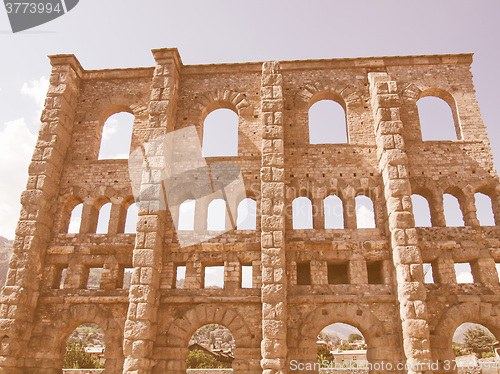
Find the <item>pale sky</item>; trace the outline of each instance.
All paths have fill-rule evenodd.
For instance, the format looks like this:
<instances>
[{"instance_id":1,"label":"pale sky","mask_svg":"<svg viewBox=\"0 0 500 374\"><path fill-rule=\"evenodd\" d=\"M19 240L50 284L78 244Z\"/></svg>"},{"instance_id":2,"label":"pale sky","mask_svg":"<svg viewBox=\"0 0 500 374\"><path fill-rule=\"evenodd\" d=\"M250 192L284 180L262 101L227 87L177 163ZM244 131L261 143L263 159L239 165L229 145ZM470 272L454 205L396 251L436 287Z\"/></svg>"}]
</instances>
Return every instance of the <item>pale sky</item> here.
<instances>
[{"instance_id":1,"label":"pale sky","mask_svg":"<svg viewBox=\"0 0 500 374\"><path fill-rule=\"evenodd\" d=\"M289 60L375 56L462 53L474 52L473 74L477 97L489 135L498 168L500 157L500 130L497 124L497 89L500 85L500 76L497 71L500 59L500 21L500 2L495 0L461 1L403 1L399 0L313 1L183 1L81 0L77 6L67 14L42 26L12 35L5 10L0 9L0 45L2 53L0 76L0 229L0 235L12 239L19 214L19 196L25 185L28 165L33 149L50 69L48 54L74 53L85 69L122 68L155 65L150 50L154 48L177 47L184 64L198 64L277 60Z\"/></svg>"}]
</instances>

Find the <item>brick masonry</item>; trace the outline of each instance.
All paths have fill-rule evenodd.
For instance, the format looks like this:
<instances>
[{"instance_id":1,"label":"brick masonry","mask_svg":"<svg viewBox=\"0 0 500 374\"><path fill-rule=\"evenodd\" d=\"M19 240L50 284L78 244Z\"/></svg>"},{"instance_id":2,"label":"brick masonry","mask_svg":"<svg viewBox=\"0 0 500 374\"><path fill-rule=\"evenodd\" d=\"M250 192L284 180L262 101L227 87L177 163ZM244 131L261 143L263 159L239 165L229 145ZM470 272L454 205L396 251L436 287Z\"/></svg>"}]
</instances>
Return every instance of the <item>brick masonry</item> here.
<instances>
[{"instance_id":1,"label":"brick masonry","mask_svg":"<svg viewBox=\"0 0 500 374\"><path fill-rule=\"evenodd\" d=\"M434 362L454 359L451 341L455 329L463 322L482 323L500 338L500 287L495 266L500 260L500 187L472 83L471 54L297 61L208 65L183 65L176 49L154 50L155 67L85 71L73 55L51 56L52 74L26 190L21 197L22 207L8 277L0 298L0 371L7 373L60 373L66 338L79 324L95 322L105 331L107 373L185 373L189 339L196 329L208 323L219 323L230 329L236 341L234 373L289 373L289 361L316 362L316 335L329 324L343 322L358 327L367 341L369 362L405 362L420 366L410 373L430 373ZM179 212L161 209L161 182L157 177L163 165L155 164L141 179L141 198L136 234L123 234L127 209L134 201L126 160L98 160L103 126L109 115L125 111L135 116L131 145L132 150L175 130L194 126L202 140L204 118L219 107L238 113L238 156L206 158L207 164L228 163L240 167L247 196L257 201L257 230L230 230L197 244L181 248L174 228ZM348 144L309 144L308 109L323 98L336 101L345 109ZM445 100L452 109L458 141L422 141L416 100L431 95ZM313 206L313 229L293 229L291 209L294 198L307 197ZM343 203L344 229L324 229L324 198L336 194ZM356 228L355 198L363 194L373 201L376 228ZM466 226L446 227L442 202L445 192L458 198ZM480 227L473 198L478 191L490 197L497 226ZM433 227L415 227L411 194L419 194L428 200ZM204 267L224 265L224 289L203 288ZM107 201L112 203L108 234L95 234L99 210ZM457 284L453 265L470 262L475 283ZM83 202L82 222L79 234L67 234L72 209ZM196 230L206 231L207 198L196 205ZM103 268L100 289L86 289L89 268ZM242 265L253 267L252 288L241 288ZM175 288L176 268L186 266L185 288ZM425 284L422 264L431 264L435 283ZM122 287L125 268L134 268L130 289ZM337 284L329 268L345 273L345 280ZM154 150L144 147L146 157ZM63 271L67 276L60 287Z\"/></svg>"}]
</instances>

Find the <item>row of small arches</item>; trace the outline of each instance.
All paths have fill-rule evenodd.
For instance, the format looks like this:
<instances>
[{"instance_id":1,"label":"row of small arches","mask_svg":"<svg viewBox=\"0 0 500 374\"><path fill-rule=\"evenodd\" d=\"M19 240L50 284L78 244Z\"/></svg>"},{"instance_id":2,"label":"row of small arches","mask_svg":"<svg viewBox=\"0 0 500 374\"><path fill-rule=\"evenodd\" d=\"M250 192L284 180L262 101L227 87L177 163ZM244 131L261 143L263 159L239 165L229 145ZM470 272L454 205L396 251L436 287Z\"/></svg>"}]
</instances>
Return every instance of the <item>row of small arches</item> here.
<instances>
[{"instance_id":1,"label":"row of small arches","mask_svg":"<svg viewBox=\"0 0 500 374\"><path fill-rule=\"evenodd\" d=\"M450 193L445 193L443 196L443 208L444 217L438 217L439 212L431 209L427 198L420 194L412 194L412 203L415 222L415 226L420 227L443 226L455 227L469 225L464 218L465 214L463 206L466 204L460 201L458 197ZM495 214L493 209L493 205L491 197L480 192L474 193L474 205L476 212L476 217L480 226L494 226L496 223Z\"/></svg>"},{"instance_id":2,"label":"row of small arches","mask_svg":"<svg viewBox=\"0 0 500 374\"><path fill-rule=\"evenodd\" d=\"M348 143L347 121L346 106L342 99L328 99L312 101L308 112L309 138L311 144L329 144ZM234 109L220 108L212 111L204 118L203 129L202 153L203 157L229 157L238 155L238 126L239 118L237 113ZM436 96L424 96L417 101L417 107L423 140L458 140L456 121L452 108L448 102ZM133 127L134 117L131 113L121 112L109 117L104 124L99 155L99 159L127 159L129 154Z\"/></svg>"},{"instance_id":3,"label":"row of small arches","mask_svg":"<svg viewBox=\"0 0 500 374\"><path fill-rule=\"evenodd\" d=\"M331 195L322 200L322 214L318 216L324 220L324 229L344 229L344 216L351 211L344 208L344 202L336 195ZM314 229L313 219L316 215L311 200L306 197L298 197L292 201L292 215L293 229ZM256 230L257 212L257 202L249 197L239 203L235 220L237 230ZM214 199L208 204L206 230L221 231L227 229L227 203L222 199ZM355 198L356 228L375 228L376 224L373 202L368 196L360 195ZM453 194L445 193L443 199L444 215L446 226L465 226L463 215L459 201ZM481 226L495 226L495 220L491 198L487 195L478 192L474 196L477 218ZM416 227L432 227L432 219L428 200L420 194L413 194L411 198ZM195 220L196 200L189 199L180 204L177 230L187 231L195 229ZM107 202L100 208L95 233L104 234L109 232L110 215L112 204ZM76 233L81 232L81 221L83 204L79 203L72 211L70 223L68 227L68 233ZM136 233L135 228L137 216L137 207L135 203L128 206L123 233Z\"/></svg>"},{"instance_id":4,"label":"row of small arches","mask_svg":"<svg viewBox=\"0 0 500 374\"><path fill-rule=\"evenodd\" d=\"M83 214L84 204L81 203L74 207L72 211L67 229L67 233L81 233L83 232L88 233L107 234L114 230L111 229L111 213L113 204L109 202L101 206L98 211L97 222L86 227L82 226L83 220ZM136 227L138 212L137 204L133 203L128 206L124 219L124 223L122 217L117 219L122 222L117 224L116 233L136 233Z\"/></svg>"}]
</instances>

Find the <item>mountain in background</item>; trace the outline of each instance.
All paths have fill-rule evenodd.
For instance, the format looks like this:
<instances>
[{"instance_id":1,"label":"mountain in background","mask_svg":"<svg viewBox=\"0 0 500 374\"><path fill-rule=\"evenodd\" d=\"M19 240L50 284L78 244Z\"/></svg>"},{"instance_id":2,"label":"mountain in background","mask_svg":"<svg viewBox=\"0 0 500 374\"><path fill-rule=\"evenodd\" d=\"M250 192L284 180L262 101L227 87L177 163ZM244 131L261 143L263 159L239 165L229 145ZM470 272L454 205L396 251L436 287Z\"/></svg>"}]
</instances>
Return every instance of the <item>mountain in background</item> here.
<instances>
[{"instance_id":1,"label":"mountain in background","mask_svg":"<svg viewBox=\"0 0 500 374\"><path fill-rule=\"evenodd\" d=\"M9 261L13 251L13 241L0 236L0 286L3 286L5 283L8 270L9 266Z\"/></svg>"},{"instance_id":2,"label":"mountain in background","mask_svg":"<svg viewBox=\"0 0 500 374\"><path fill-rule=\"evenodd\" d=\"M339 337L341 339L346 340L348 339L350 334L357 334L362 335L360 331L356 328L350 325L342 323L335 323L324 328L322 331L323 332L330 335Z\"/></svg>"}]
</instances>

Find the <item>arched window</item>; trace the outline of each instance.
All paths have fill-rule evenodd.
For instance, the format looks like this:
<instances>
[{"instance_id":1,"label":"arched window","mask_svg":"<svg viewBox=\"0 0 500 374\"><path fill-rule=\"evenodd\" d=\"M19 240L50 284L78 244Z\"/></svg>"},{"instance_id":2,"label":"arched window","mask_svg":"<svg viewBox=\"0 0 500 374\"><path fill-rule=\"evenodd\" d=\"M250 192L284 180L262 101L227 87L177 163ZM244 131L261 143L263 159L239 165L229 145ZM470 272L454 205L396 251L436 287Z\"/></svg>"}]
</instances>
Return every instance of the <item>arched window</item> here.
<instances>
[{"instance_id":1,"label":"arched window","mask_svg":"<svg viewBox=\"0 0 500 374\"><path fill-rule=\"evenodd\" d=\"M493 211L492 206L492 202L490 197L482 193L476 193L474 196L475 200L475 204L477 213L477 217L479 221L481 226L495 226L495 220Z\"/></svg>"},{"instance_id":2,"label":"arched window","mask_svg":"<svg viewBox=\"0 0 500 374\"><path fill-rule=\"evenodd\" d=\"M221 368L232 369L233 355L227 353L234 352L236 347L235 340L230 330L224 326L217 324L207 324L196 330L189 340L189 353L186 359L187 369L198 369L201 361L204 368ZM212 351L221 352L217 355L209 354L204 346Z\"/></svg>"},{"instance_id":3,"label":"arched window","mask_svg":"<svg viewBox=\"0 0 500 374\"><path fill-rule=\"evenodd\" d=\"M192 199L188 199L183 202L179 207L178 226L178 230L194 230L195 209L196 201Z\"/></svg>"},{"instance_id":4,"label":"arched window","mask_svg":"<svg viewBox=\"0 0 500 374\"><path fill-rule=\"evenodd\" d=\"M293 229L312 229L313 227L312 202L306 197L299 197L294 199L292 203L292 209Z\"/></svg>"},{"instance_id":5,"label":"arched window","mask_svg":"<svg viewBox=\"0 0 500 374\"><path fill-rule=\"evenodd\" d=\"M108 233L108 231L110 216L111 208L112 204L110 203L105 203L101 208L99 212L98 221L97 226L96 233L100 234L104 234Z\"/></svg>"},{"instance_id":6,"label":"arched window","mask_svg":"<svg viewBox=\"0 0 500 374\"><path fill-rule=\"evenodd\" d=\"M207 230L220 231L225 231L226 206L226 202L221 199L215 199L211 201L208 207L207 222Z\"/></svg>"},{"instance_id":7,"label":"arched window","mask_svg":"<svg viewBox=\"0 0 500 374\"><path fill-rule=\"evenodd\" d=\"M443 197L444 212L446 224L446 226L451 227L464 226L463 216L460 205L458 199L454 196L450 194L446 193Z\"/></svg>"},{"instance_id":8,"label":"arched window","mask_svg":"<svg viewBox=\"0 0 500 374\"><path fill-rule=\"evenodd\" d=\"M376 228L375 221L374 209L372 200L368 196L360 195L355 198L356 212L356 216L357 228Z\"/></svg>"},{"instance_id":9,"label":"arched window","mask_svg":"<svg viewBox=\"0 0 500 374\"><path fill-rule=\"evenodd\" d=\"M70 222L68 228L68 233L79 233L81 222L83 205L84 204L80 203L72 210L71 215Z\"/></svg>"},{"instance_id":10,"label":"arched window","mask_svg":"<svg viewBox=\"0 0 500 374\"><path fill-rule=\"evenodd\" d=\"M351 325L343 323L334 323L323 328L316 338L316 354L322 357L322 361L326 361L336 366L347 368L353 367L358 368L367 368L368 364L367 357L367 343L362 333L355 327ZM333 352L343 352L343 354L338 354L334 356Z\"/></svg>"},{"instance_id":11,"label":"arched window","mask_svg":"<svg viewBox=\"0 0 500 374\"><path fill-rule=\"evenodd\" d=\"M203 157L219 157L238 156L238 115L232 110L223 108L215 110L208 114L204 121L203 128L203 136L202 153Z\"/></svg>"},{"instance_id":12,"label":"arched window","mask_svg":"<svg viewBox=\"0 0 500 374\"><path fill-rule=\"evenodd\" d=\"M435 96L427 96L417 100L418 113L423 141L434 140L457 140L457 129L456 129L454 116L450 105L444 100Z\"/></svg>"},{"instance_id":13,"label":"arched window","mask_svg":"<svg viewBox=\"0 0 500 374\"><path fill-rule=\"evenodd\" d=\"M124 233L136 233L136 228L138 213L138 208L136 204L137 203L132 203L128 208L126 217Z\"/></svg>"},{"instance_id":14,"label":"arched window","mask_svg":"<svg viewBox=\"0 0 500 374\"><path fill-rule=\"evenodd\" d=\"M127 112L120 112L109 117L104 124L103 128L99 155L99 159L128 159L129 157L132 133L133 127L134 117L135 116Z\"/></svg>"},{"instance_id":15,"label":"arched window","mask_svg":"<svg viewBox=\"0 0 500 374\"><path fill-rule=\"evenodd\" d=\"M347 137L346 114L344 109L341 104L333 100L325 99L315 102L310 108L308 113L309 121L309 134L310 144L324 144L347 143Z\"/></svg>"},{"instance_id":16,"label":"arched window","mask_svg":"<svg viewBox=\"0 0 500 374\"><path fill-rule=\"evenodd\" d=\"M463 363L471 359L471 355L478 357L495 357L495 353L499 348L495 343L498 339L489 329L482 325L474 323L467 322L462 324L455 330L452 341L452 348L458 363L461 357L463 356ZM485 370L482 372L487 372L490 370ZM497 361L493 360L492 364ZM486 363L489 361L483 361Z\"/></svg>"},{"instance_id":17,"label":"arched window","mask_svg":"<svg viewBox=\"0 0 500 374\"><path fill-rule=\"evenodd\" d=\"M334 195L330 195L324 199L324 209L325 225L325 229L344 229L343 205L342 201L338 196Z\"/></svg>"},{"instance_id":18,"label":"arched window","mask_svg":"<svg viewBox=\"0 0 500 374\"><path fill-rule=\"evenodd\" d=\"M240 202L238 206L237 217L237 230L256 230L256 201L250 198L245 198Z\"/></svg>"},{"instance_id":19,"label":"arched window","mask_svg":"<svg viewBox=\"0 0 500 374\"><path fill-rule=\"evenodd\" d=\"M417 227L431 227L431 218L429 204L427 199L423 196L416 194L411 195L415 225Z\"/></svg>"},{"instance_id":20,"label":"arched window","mask_svg":"<svg viewBox=\"0 0 500 374\"><path fill-rule=\"evenodd\" d=\"M63 359L63 369L69 369L80 368L101 369L105 367L105 338L104 333L98 325L91 323L81 325L74 330L67 339L65 353Z\"/></svg>"}]
</instances>

